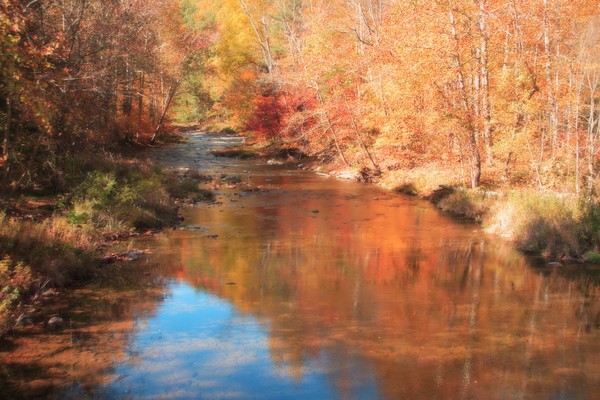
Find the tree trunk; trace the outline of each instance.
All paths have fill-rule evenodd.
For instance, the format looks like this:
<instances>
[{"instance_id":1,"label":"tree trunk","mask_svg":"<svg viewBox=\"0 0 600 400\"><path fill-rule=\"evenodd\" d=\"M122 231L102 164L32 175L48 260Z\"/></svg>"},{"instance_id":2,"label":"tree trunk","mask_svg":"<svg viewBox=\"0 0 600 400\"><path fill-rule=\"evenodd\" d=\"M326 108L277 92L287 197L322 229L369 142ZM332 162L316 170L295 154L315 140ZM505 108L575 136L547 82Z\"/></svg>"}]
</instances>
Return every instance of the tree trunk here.
<instances>
[{"instance_id":1,"label":"tree trunk","mask_svg":"<svg viewBox=\"0 0 600 400\"><path fill-rule=\"evenodd\" d=\"M477 132L473 118L473 110L466 91L462 60L460 56L459 49L460 40L458 36L454 14L454 11L451 5L449 12L450 24L452 37L454 41L455 49L452 54L456 65L457 73L457 84L462 107L467 119L465 122L468 127L468 141L470 153L471 167L471 187L475 188L480 185L481 173L481 158L478 143Z\"/></svg>"},{"instance_id":2,"label":"tree trunk","mask_svg":"<svg viewBox=\"0 0 600 400\"><path fill-rule=\"evenodd\" d=\"M8 93L6 97L6 117L4 133L3 144L3 172L2 177L1 188L2 194L8 194L8 184L10 168L10 140L12 117L12 94Z\"/></svg>"},{"instance_id":3,"label":"tree trunk","mask_svg":"<svg viewBox=\"0 0 600 400\"><path fill-rule=\"evenodd\" d=\"M480 46L479 48L480 56L479 60L480 64L479 74L480 72L481 98L481 114L483 121L483 136L486 154L486 165L490 166L493 162L492 144L492 123L490 99L489 86L488 53L488 36L485 4L485 0L479 0L480 15L478 25L480 36Z\"/></svg>"},{"instance_id":4,"label":"tree trunk","mask_svg":"<svg viewBox=\"0 0 600 400\"><path fill-rule=\"evenodd\" d=\"M141 125L142 119L143 106L144 86L145 82L144 81L145 76L144 75L144 71L140 72L139 84L138 99L138 111L137 109L138 117L136 133L136 139L140 138L139 137L139 133Z\"/></svg>"},{"instance_id":5,"label":"tree trunk","mask_svg":"<svg viewBox=\"0 0 600 400\"><path fill-rule=\"evenodd\" d=\"M168 93L162 113L157 126L153 135L150 141L150 143L154 144L157 136L163 129L164 121L171 102L176 92L180 82L180 77L179 79L174 80Z\"/></svg>"},{"instance_id":6,"label":"tree trunk","mask_svg":"<svg viewBox=\"0 0 600 400\"><path fill-rule=\"evenodd\" d=\"M551 143L551 158L554 158L555 149L557 140L558 130L558 122L556 92L552 75L552 64L553 58L550 37L550 26L548 6L548 0L543 0L544 9L543 22L543 34L545 58L545 70L547 85L547 101L550 139Z\"/></svg>"},{"instance_id":7,"label":"tree trunk","mask_svg":"<svg viewBox=\"0 0 600 400\"><path fill-rule=\"evenodd\" d=\"M350 117L352 126L360 145L370 161L375 171L381 171L371 154L363 139L362 134L359 128L353 113L350 107L346 97L344 95L344 101Z\"/></svg>"}]
</instances>

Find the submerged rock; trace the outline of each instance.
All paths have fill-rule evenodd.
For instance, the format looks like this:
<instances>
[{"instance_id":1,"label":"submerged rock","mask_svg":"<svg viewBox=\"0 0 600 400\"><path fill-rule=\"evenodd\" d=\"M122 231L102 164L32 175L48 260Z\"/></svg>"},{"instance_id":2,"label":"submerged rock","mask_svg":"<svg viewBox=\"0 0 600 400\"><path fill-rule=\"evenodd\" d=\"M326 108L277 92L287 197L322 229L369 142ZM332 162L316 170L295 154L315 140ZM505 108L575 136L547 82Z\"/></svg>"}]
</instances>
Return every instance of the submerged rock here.
<instances>
[{"instance_id":1,"label":"submerged rock","mask_svg":"<svg viewBox=\"0 0 600 400\"><path fill-rule=\"evenodd\" d=\"M128 261L136 261L143 253L144 255L144 251L139 250L135 249L130 251L126 254L126 257Z\"/></svg>"}]
</instances>

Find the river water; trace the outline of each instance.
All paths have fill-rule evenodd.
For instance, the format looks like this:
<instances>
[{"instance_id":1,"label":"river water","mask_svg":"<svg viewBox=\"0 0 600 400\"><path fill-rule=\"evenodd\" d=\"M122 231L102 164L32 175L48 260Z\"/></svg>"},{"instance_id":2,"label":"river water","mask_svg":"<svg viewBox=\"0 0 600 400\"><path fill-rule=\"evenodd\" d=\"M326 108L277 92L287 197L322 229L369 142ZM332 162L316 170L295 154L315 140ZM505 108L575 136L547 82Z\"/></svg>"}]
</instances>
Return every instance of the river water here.
<instances>
[{"instance_id":1,"label":"river water","mask_svg":"<svg viewBox=\"0 0 600 400\"><path fill-rule=\"evenodd\" d=\"M39 349L21 352L21 359L39 367L27 369L13 358L11 366L27 370L22 379L41 377L29 390L48 398L135 399L592 399L600 397L600 310L598 273L576 266L553 268L527 258L500 240L485 234L479 227L445 217L426 202L365 185L280 166L265 166L260 161L215 158L207 151L240 142L235 136L190 135L188 142L153 151L149 157L169 166L198 169L213 176L236 176L237 185L219 182L217 202L184 208L184 226L130 244L152 252L138 263L131 279L79 291L79 300L58 310L71 324L61 331L21 339L20 345Z\"/></svg>"}]
</instances>

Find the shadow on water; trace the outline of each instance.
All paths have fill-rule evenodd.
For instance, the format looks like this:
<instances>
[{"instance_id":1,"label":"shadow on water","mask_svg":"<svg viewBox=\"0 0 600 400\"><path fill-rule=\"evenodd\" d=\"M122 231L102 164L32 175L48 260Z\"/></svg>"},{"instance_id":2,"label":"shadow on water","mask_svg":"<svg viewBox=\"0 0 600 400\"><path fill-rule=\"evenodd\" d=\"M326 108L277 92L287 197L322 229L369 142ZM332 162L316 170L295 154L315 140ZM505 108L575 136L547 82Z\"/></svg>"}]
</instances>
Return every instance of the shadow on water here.
<instances>
[{"instance_id":1,"label":"shadow on water","mask_svg":"<svg viewBox=\"0 0 600 400\"><path fill-rule=\"evenodd\" d=\"M223 171L243 177L243 185L221 185L215 205L185 208L185 227L136 242L135 246L152 248L150 278L143 272L127 275L131 285L85 288L60 313L69 317L73 325L59 333L38 332L15 339L4 371L17 381L35 378L56 389L43 392L48 398L133 399L259 398L264 399L308 398L371 399L425 398L434 399L593 399L600 384L600 313L598 273L575 267L549 268L541 266L472 225L454 222L419 200L385 192L373 187L316 176L306 172L259 166L252 161L213 159L204 150L238 138L194 135L186 146L179 144L151 156L172 161L177 167L206 163L215 174ZM30 394L37 388L23 384Z\"/></svg>"}]
</instances>

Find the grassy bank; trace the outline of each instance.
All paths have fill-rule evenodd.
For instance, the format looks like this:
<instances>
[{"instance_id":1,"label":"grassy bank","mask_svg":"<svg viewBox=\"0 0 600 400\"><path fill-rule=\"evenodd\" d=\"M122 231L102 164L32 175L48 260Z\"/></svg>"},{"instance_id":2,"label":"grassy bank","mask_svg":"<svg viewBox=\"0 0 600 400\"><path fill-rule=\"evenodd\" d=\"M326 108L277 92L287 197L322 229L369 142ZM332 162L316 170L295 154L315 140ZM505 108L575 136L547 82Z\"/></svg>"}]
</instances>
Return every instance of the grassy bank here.
<instances>
[{"instance_id":1,"label":"grassy bank","mask_svg":"<svg viewBox=\"0 0 600 400\"><path fill-rule=\"evenodd\" d=\"M434 201L439 208L451 214L469 218L480 222L488 232L502 237L514 243L516 247L524 251L543 255L547 257L595 262L596 258L595 253L600 249L600 206L594 202L585 202L573 196L561 195L530 190L522 190L502 192L488 192L481 190L454 189Z\"/></svg>"},{"instance_id":2,"label":"grassy bank","mask_svg":"<svg viewBox=\"0 0 600 400\"><path fill-rule=\"evenodd\" d=\"M178 220L178 203L182 201L212 200L212 194L200 188L201 176L189 171L184 174L163 170L149 162L110 154L94 154L71 159L64 172L66 187L58 193L20 193L3 200L0 216L0 336L13 326L24 305L42 291L52 287L64 286L90 277L113 241L176 224Z\"/></svg>"}]
</instances>

